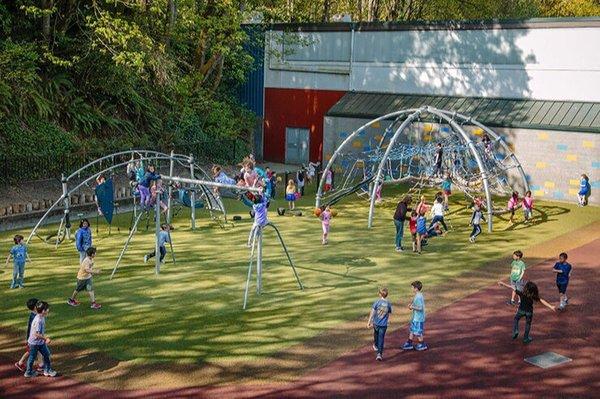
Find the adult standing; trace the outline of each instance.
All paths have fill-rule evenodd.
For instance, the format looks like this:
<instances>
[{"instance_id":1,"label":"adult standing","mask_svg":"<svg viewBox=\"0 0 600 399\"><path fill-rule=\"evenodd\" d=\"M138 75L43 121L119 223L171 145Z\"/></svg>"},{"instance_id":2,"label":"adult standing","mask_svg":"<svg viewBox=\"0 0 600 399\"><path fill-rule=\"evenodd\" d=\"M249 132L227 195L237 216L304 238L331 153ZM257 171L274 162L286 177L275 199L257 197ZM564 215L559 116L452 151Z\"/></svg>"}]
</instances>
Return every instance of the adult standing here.
<instances>
[{"instance_id":1,"label":"adult standing","mask_svg":"<svg viewBox=\"0 0 600 399\"><path fill-rule=\"evenodd\" d=\"M413 199L410 195L405 195L402 199L397 205L396 210L394 214L394 222L396 229L396 233L395 244L397 252L403 252L402 243L404 224L406 217L407 213L412 210L408 207Z\"/></svg>"}]
</instances>

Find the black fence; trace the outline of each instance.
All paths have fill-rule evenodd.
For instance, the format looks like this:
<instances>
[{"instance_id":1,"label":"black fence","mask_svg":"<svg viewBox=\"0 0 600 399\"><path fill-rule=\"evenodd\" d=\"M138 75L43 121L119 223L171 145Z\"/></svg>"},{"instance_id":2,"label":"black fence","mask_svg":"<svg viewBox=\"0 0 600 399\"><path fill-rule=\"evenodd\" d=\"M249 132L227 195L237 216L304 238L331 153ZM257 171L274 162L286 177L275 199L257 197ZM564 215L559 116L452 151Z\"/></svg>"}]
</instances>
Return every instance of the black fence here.
<instances>
[{"instance_id":1,"label":"black fence","mask_svg":"<svg viewBox=\"0 0 600 399\"><path fill-rule=\"evenodd\" d=\"M103 152L91 152L84 154L75 154L63 155L43 153L32 155L7 156L0 154L0 179L9 182L29 181L36 180L56 178L60 179L61 174L69 174L81 167L97 159L117 152L129 150L131 148L107 150ZM162 151L168 154L172 149L177 153L187 155L193 155L198 164L209 164L216 163L225 165L237 163L249 153L249 144L239 139L222 139L217 140L176 144L167 148L142 148L148 150ZM106 162L127 161L117 159ZM99 170L107 164L97 166Z\"/></svg>"}]
</instances>

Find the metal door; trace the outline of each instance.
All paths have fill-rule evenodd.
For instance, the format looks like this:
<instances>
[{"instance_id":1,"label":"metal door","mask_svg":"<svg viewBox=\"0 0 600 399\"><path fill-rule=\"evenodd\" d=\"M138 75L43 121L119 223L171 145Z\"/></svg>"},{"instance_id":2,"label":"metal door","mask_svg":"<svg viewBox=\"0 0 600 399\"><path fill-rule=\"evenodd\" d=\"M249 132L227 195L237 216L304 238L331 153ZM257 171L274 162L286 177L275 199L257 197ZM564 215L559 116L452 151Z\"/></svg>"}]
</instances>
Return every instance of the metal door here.
<instances>
[{"instance_id":1,"label":"metal door","mask_svg":"<svg viewBox=\"0 0 600 399\"><path fill-rule=\"evenodd\" d=\"M309 164L309 129L301 128L292 128L288 127L286 130L286 149L285 160L286 164Z\"/></svg>"}]
</instances>

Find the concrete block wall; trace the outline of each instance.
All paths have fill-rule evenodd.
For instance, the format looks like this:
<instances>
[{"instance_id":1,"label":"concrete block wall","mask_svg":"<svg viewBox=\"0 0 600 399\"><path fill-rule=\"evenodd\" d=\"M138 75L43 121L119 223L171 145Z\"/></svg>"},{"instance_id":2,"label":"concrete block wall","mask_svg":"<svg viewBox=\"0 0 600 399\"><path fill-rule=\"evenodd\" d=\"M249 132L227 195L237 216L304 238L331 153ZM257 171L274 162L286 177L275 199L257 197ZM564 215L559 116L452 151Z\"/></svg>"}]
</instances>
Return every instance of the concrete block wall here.
<instances>
[{"instance_id":1,"label":"concrete block wall","mask_svg":"<svg viewBox=\"0 0 600 399\"><path fill-rule=\"evenodd\" d=\"M589 133L505 128L494 128L493 130L502 135L522 165L527 176L534 198L542 199L575 202L579 186L579 176L583 173L588 175L592 189L590 204L600 205L600 134ZM323 160L327 162L335 150L347 136L370 120L356 118L324 117ZM368 128L347 146L346 151L364 152L373 149L390 122L384 121ZM409 134L418 135L425 141L432 138L426 131L448 128L435 124L420 123L412 125ZM465 129L476 137L481 135L481 130L470 127ZM518 181L516 171L512 171L513 181Z\"/></svg>"}]
</instances>

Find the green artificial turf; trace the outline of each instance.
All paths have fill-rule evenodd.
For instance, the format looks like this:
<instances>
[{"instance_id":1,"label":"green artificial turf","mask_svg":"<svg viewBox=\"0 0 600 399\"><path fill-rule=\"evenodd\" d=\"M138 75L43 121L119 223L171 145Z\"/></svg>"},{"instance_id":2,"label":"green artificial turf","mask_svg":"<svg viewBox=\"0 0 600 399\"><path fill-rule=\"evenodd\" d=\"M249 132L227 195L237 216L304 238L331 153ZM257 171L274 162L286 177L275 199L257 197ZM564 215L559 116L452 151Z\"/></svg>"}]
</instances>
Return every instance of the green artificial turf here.
<instances>
[{"instance_id":1,"label":"green artificial turf","mask_svg":"<svg viewBox=\"0 0 600 399\"><path fill-rule=\"evenodd\" d=\"M340 213L331 223L330 246L321 246L321 223L312 215L313 197L306 197L297 204L306 212L302 217L277 217L274 207L285 205L281 199L276 200L269 213L271 221L279 227L297 265L305 290L299 291L284 255L272 231L265 232L263 291L262 296L256 296L254 279L247 311L241 310L249 253L246 242L251 222L246 208L236 202L227 202L230 215L239 214L244 219L231 228L222 229L211 224L205 211L198 211L197 231L191 231L185 213L180 214L174 222L176 229L172 232L177 264L172 265L170 253L159 277L155 275L152 264L143 264L142 255L153 248L154 232L142 229L135 236L114 279L107 279L125 240L130 215L116 217L122 231L108 236L104 223L94 241L98 249L96 264L104 273L94 279L98 301L104 306L100 311L91 310L86 292L79 296L83 304L75 309L64 303L73 290L78 266L78 255L72 243L66 241L57 249L34 238L29 249L33 262L27 265L25 289L9 290L12 266L2 269L0 276L1 307L0 325L23 333L28 315L23 303L32 296L49 301L52 306L47 326L49 335L71 345L105 353L116 359L144 362L175 361L187 363L210 362L217 363L243 359L254 360L284 349L350 320L355 320L366 315L380 285L388 285L393 303L407 303L411 296L410 282L416 279L423 281L425 294L443 282L479 267L491 260L509 255L515 249L524 248L579 228L600 218L600 209L592 207L580 208L570 204L537 201L535 216L541 223L507 229L507 221L496 218L497 231L492 234L483 233L475 245L468 242L470 213L457 194L451 203L450 220L454 229L447 237L433 239L422 256L409 251L399 254L394 251L394 226L391 220L395 205L392 201L377 207L374 229L365 228L369 204L353 195L335 207ZM8 253L13 232L0 234L0 254ZM404 247L410 249L410 237L406 226ZM391 198L393 190L386 188L383 197ZM44 231L48 233L57 227L47 226Z\"/></svg>"}]
</instances>

